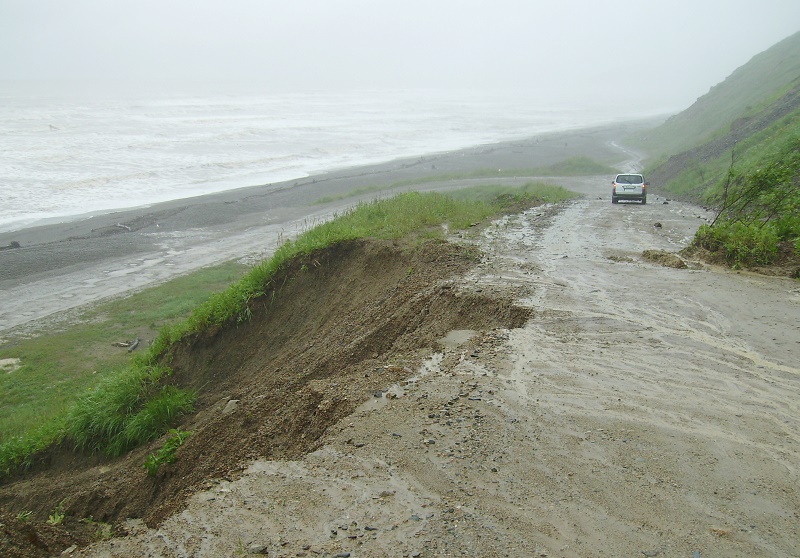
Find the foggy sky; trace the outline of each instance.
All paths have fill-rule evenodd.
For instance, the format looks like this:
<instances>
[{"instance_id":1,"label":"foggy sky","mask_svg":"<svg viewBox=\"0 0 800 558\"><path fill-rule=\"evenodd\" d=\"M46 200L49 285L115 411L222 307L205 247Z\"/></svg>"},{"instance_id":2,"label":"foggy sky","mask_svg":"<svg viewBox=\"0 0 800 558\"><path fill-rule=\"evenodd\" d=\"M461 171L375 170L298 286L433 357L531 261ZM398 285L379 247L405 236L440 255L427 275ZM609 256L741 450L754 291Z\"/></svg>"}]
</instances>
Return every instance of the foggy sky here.
<instances>
[{"instance_id":1,"label":"foggy sky","mask_svg":"<svg viewBox=\"0 0 800 558\"><path fill-rule=\"evenodd\" d=\"M193 79L256 82L284 92L397 87L415 88L526 89L542 100L570 104L596 101L681 110L758 53L800 29L800 0L483 0L220 0L0 0L0 79L159 80Z\"/></svg>"}]
</instances>

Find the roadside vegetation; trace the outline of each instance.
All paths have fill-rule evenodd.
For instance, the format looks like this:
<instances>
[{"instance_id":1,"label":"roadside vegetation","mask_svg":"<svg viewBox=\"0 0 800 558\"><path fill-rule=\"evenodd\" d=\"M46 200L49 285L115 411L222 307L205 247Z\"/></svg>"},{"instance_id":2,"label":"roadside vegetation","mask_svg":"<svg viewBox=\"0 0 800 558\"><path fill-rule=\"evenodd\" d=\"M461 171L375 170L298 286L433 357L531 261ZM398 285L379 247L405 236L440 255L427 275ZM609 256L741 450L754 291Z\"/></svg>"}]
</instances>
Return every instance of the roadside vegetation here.
<instances>
[{"instance_id":1,"label":"roadside vegetation","mask_svg":"<svg viewBox=\"0 0 800 558\"><path fill-rule=\"evenodd\" d=\"M6 339L0 351L0 360L19 362L12 372L0 373L0 478L17 468L30 466L34 455L63 438L67 430L69 415L77 419L80 415L76 403L76 394L85 393L94 388L101 394L105 383L111 386L128 371L132 359L126 348L113 345L131 343L135 338L150 339L165 325L185 318L200 303L242 276L249 267L234 261L207 268L126 297L89 306L67 321L53 324L45 331L18 334L14 339ZM99 397L86 398L83 414L87 414L90 401L99 402ZM129 426L128 435L136 427L135 423Z\"/></svg>"},{"instance_id":2,"label":"roadside vegetation","mask_svg":"<svg viewBox=\"0 0 800 558\"><path fill-rule=\"evenodd\" d=\"M0 441L0 479L7 478L33 465L40 453L57 444L88 454L120 455L133 448L161 437L191 410L197 393L169 384L171 372L166 357L173 345L208 328L249 320L251 302L268 292L276 275L295 258L343 241L365 238L422 240L443 237L447 230L462 230L514 207L568 199L574 195L558 187L532 183L521 188L497 187L474 188L456 195L408 193L384 200L362 203L327 222L312 227L280 246L272 256L241 275L241 266L230 264L196 273L126 299L102 305L82 316L81 322L42 337L19 341L0 350L0 358L19 359L21 367L2 378L0 432L6 433ZM109 353L111 342L134 334L144 336L149 330L156 340L136 356ZM187 434L174 429L161 451L149 457L145 468L154 475L159 465L174 458L174 453Z\"/></svg>"},{"instance_id":3,"label":"roadside vegetation","mask_svg":"<svg viewBox=\"0 0 800 558\"><path fill-rule=\"evenodd\" d=\"M313 204L322 204L395 189L410 186L418 186L423 184L461 180L480 179L567 176L585 176L615 174L616 170L606 165L584 156L575 156L545 167L500 169L490 168L477 169L469 172L460 172L440 173L409 180L398 181L385 186L366 187L352 190L342 195L321 197ZM536 181L532 184L541 184Z\"/></svg>"},{"instance_id":4,"label":"roadside vegetation","mask_svg":"<svg viewBox=\"0 0 800 558\"><path fill-rule=\"evenodd\" d=\"M694 240L694 245L719 255L732 267L751 267L776 263L783 246L785 252L789 251L800 255L800 135L788 138L778 150L747 166L741 170L731 169L727 177L713 192L719 214L713 224L701 226Z\"/></svg>"}]
</instances>

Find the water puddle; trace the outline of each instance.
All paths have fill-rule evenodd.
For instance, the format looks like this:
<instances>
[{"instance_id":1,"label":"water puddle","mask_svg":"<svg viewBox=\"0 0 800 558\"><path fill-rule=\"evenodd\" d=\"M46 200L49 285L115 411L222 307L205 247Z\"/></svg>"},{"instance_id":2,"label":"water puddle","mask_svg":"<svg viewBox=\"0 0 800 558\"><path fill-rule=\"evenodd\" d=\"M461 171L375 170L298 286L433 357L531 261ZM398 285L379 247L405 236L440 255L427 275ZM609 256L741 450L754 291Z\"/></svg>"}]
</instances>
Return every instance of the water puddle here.
<instances>
[{"instance_id":1,"label":"water puddle","mask_svg":"<svg viewBox=\"0 0 800 558\"><path fill-rule=\"evenodd\" d=\"M384 407L390 399L395 399L404 396L408 388L432 372L439 370L444 356L444 353L435 353L421 365L416 375L401 383L394 384L384 391L376 391L371 398L359 407L356 411L372 411ZM444 337L437 340L440 345L446 349L454 349L464 344L474 337L478 333L474 330L463 329L465 330L453 330L447 333Z\"/></svg>"},{"instance_id":2,"label":"water puddle","mask_svg":"<svg viewBox=\"0 0 800 558\"><path fill-rule=\"evenodd\" d=\"M424 361L418 370L416 375L401 383L394 384L384 391L375 391L374 396L355 410L367 412L376 410L386 406L389 400L403 397L406 393L406 388L414 384L432 372L439 370L443 357L443 353L436 353Z\"/></svg>"},{"instance_id":3,"label":"water puddle","mask_svg":"<svg viewBox=\"0 0 800 558\"><path fill-rule=\"evenodd\" d=\"M446 348L456 348L465 343L475 336L476 331L472 330L452 330L444 337L438 340L439 343Z\"/></svg>"}]
</instances>

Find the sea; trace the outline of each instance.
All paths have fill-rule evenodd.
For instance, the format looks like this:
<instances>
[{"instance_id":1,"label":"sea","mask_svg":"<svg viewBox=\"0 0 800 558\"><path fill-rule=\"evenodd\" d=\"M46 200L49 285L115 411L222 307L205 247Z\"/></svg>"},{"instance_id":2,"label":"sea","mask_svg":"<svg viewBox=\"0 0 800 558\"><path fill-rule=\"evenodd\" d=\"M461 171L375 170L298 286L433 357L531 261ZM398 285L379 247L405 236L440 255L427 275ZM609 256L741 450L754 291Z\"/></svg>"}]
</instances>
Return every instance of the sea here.
<instances>
[{"instance_id":1,"label":"sea","mask_svg":"<svg viewBox=\"0 0 800 558\"><path fill-rule=\"evenodd\" d=\"M651 116L644 111L612 106L566 105L536 102L534 93L522 91L372 90L326 92L272 92L267 88L215 84L147 87L92 87L42 82L0 82L0 231L5 232L48 223L232 189L296 179L338 169L528 137L547 132L567 130Z\"/></svg>"}]
</instances>

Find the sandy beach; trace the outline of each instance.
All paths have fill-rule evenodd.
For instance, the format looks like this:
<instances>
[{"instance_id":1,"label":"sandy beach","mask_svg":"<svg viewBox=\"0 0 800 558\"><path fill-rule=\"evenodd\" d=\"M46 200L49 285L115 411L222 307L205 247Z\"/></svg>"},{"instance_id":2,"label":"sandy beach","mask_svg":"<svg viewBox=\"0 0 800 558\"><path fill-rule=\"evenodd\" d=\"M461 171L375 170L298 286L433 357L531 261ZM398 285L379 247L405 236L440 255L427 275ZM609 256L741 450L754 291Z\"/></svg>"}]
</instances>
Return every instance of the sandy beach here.
<instances>
[{"instance_id":1,"label":"sandy beach","mask_svg":"<svg viewBox=\"0 0 800 558\"><path fill-rule=\"evenodd\" d=\"M19 248L0 250L0 332L95 301L149 286L198 268L233 259L268 257L279 244L299 231L353 204L358 198L348 198L325 204L315 203L322 197L336 198L362 188L386 188L384 195L412 189L450 188L473 183L469 181L427 182L419 186L389 187L395 183L428 177L491 168L503 169L544 167L572 156L586 156L599 161L624 161L631 157L611 143L650 123L637 122L548 134L526 139L354 168L285 182L250 187L105 214L83 216L74 220L0 234L0 246L6 247L18 242ZM488 179L479 182L525 182L528 177ZM368 199L379 194L373 193L362 197Z\"/></svg>"}]
</instances>

